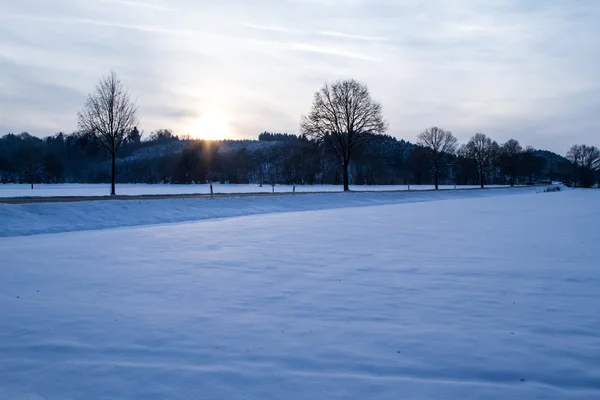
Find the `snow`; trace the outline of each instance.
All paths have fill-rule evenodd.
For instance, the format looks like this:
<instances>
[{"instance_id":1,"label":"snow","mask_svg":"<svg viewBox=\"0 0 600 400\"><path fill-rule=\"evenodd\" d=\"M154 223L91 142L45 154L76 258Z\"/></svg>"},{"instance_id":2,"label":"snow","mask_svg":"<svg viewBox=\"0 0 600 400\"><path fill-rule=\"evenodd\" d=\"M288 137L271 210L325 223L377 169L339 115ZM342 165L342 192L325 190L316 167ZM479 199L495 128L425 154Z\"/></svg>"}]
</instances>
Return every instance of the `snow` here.
<instances>
[{"instance_id":1,"label":"snow","mask_svg":"<svg viewBox=\"0 0 600 400\"><path fill-rule=\"evenodd\" d=\"M266 214L176 224L0 238L0 398L13 399L471 399L600 399L600 275L598 190L572 190L555 193L515 192L498 190L468 197L418 202L368 206ZM166 211L167 202L147 202ZM112 216L120 220L128 212Z\"/></svg>"},{"instance_id":2,"label":"snow","mask_svg":"<svg viewBox=\"0 0 600 400\"><path fill-rule=\"evenodd\" d=\"M94 197L110 195L110 184L35 184L33 191L30 185L24 184L0 184L0 198L27 197L60 197L86 196ZM210 186L206 184L180 185L162 184L118 184L116 188L117 195L131 196L177 194L210 194ZM218 194L269 193L273 191L272 185L265 184L261 187L257 184L225 184L213 183L213 193ZM375 185L371 186L351 185L350 189L354 191L389 191L408 190L409 185ZM296 192L341 192L343 188L341 185L296 185ZM275 193L291 193L294 185L275 185ZM410 190L432 190L435 186L427 185L411 185ZM478 186L458 186L459 189L465 189L478 188ZM441 185L441 189L453 189L456 187ZM503 187L501 186L489 186L493 187Z\"/></svg>"},{"instance_id":3,"label":"snow","mask_svg":"<svg viewBox=\"0 0 600 400\"><path fill-rule=\"evenodd\" d=\"M270 213L329 209L439 200L510 195L535 192L544 189L531 187L487 190L458 190L454 191L397 193L345 193L265 197L261 196L217 198L199 198L148 200L110 200L77 202L26 204L0 204L0 237L101 229L120 227L170 223Z\"/></svg>"}]
</instances>

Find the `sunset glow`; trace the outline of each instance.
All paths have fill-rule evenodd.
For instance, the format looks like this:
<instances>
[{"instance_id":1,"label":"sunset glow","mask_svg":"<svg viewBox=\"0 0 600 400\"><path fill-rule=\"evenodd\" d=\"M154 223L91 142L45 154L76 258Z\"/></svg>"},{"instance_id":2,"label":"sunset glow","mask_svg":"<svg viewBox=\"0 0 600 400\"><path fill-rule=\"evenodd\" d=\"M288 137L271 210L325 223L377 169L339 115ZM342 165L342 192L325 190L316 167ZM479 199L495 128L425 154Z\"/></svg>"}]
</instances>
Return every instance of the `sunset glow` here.
<instances>
[{"instance_id":1,"label":"sunset glow","mask_svg":"<svg viewBox=\"0 0 600 400\"><path fill-rule=\"evenodd\" d=\"M193 121L188 130L189 135L194 139L215 140L222 140L231 137L230 127L227 118L220 112L216 110L206 110L200 117Z\"/></svg>"}]
</instances>

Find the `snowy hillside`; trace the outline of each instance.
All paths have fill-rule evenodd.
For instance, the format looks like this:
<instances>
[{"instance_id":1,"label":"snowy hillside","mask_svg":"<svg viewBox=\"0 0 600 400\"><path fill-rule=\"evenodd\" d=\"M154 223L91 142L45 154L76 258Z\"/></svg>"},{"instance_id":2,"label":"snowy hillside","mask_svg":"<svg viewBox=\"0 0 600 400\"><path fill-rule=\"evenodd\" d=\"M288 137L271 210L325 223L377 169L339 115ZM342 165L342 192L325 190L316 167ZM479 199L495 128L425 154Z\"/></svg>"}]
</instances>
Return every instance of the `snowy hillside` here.
<instances>
[{"instance_id":1,"label":"snowy hillside","mask_svg":"<svg viewBox=\"0 0 600 400\"><path fill-rule=\"evenodd\" d=\"M391 399L537 399L552 400L600 398L599 334L600 330L600 256L595 245L600 242L599 192L579 190L556 193L538 193L261 215L178 224L0 239L0 399Z\"/></svg>"},{"instance_id":2,"label":"snowy hillside","mask_svg":"<svg viewBox=\"0 0 600 400\"><path fill-rule=\"evenodd\" d=\"M154 145L141 147L132 154L119 160L120 163L124 163L145 160L152 160L159 159L166 156L177 156L192 142L188 140L178 140L176 141L169 141L165 143L159 143ZM251 152L265 149L282 144L276 141L270 142L266 142L254 140L225 140L216 142L219 152L232 152L244 149Z\"/></svg>"},{"instance_id":3,"label":"snowy hillside","mask_svg":"<svg viewBox=\"0 0 600 400\"><path fill-rule=\"evenodd\" d=\"M160 143L155 145L142 147L134 152L134 153L126 157L118 159L120 165L129 162L155 160L168 155L179 154L189 143L185 141L169 141L165 143Z\"/></svg>"}]
</instances>

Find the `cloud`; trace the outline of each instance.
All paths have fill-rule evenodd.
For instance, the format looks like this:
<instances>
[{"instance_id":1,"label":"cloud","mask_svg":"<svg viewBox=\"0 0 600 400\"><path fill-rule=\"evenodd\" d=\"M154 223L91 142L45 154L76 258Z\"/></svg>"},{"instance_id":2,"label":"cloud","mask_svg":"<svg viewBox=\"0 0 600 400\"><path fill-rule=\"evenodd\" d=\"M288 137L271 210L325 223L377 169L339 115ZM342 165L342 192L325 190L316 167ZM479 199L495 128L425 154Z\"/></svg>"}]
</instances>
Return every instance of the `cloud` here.
<instances>
[{"instance_id":1,"label":"cloud","mask_svg":"<svg viewBox=\"0 0 600 400\"><path fill-rule=\"evenodd\" d=\"M240 21L236 22L236 23L244 27L253 29L258 30L273 32L292 33L302 33L302 31L294 29L284 28L286 27L262 25L246 22L238 22Z\"/></svg>"},{"instance_id":2,"label":"cloud","mask_svg":"<svg viewBox=\"0 0 600 400\"><path fill-rule=\"evenodd\" d=\"M167 6L163 4L159 4L139 1L121 0L100 0L106 3L111 3L133 7L150 9L158 11L175 11L175 9Z\"/></svg>"},{"instance_id":3,"label":"cloud","mask_svg":"<svg viewBox=\"0 0 600 400\"><path fill-rule=\"evenodd\" d=\"M324 82L352 76L368 84L374 97L382 102L392 133L412 141L425 127L436 124L453 131L464 141L476 131L489 132L499 141L514 137L525 143L564 152L565 142L585 142L598 145L600 122L597 113L600 78L597 66L600 61L600 26L600 3L594 0L567 2L560 0L490 0L482 3L465 0L418 2L404 0L269 0L216 2L208 0L106 0L91 2L24 0L0 3L0 102L3 106L0 125L5 130L17 131L27 130L41 135L74 129L76 111L99 77L114 68L138 100L145 132L166 126L184 132L191 120L205 109L217 107L228 117L237 137L255 137L261 130L297 130L299 117L309 109L313 94Z\"/></svg>"},{"instance_id":4,"label":"cloud","mask_svg":"<svg viewBox=\"0 0 600 400\"><path fill-rule=\"evenodd\" d=\"M342 49L336 48L331 48L313 45L305 43L294 43L288 45L288 48L292 50L320 54L329 55L367 61L381 62L384 60L381 58L375 57L364 54L356 53Z\"/></svg>"},{"instance_id":5,"label":"cloud","mask_svg":"<svg viewBox=\"0 0 600 400\"><path fill-rule=\"evenodd\" d=\"M355 34L351 34L339 32L331 31L321 31L317 34L324 36L334 37L339 38L357 40L375 42L384 42L388 40L387 38L381 37L367 36Z\"/></svg>"},{"instance_id":6,"label":"cloud","mask_svg":"<svg viewBox=\"0 0 600 400\"><path fill-rule=\"evenodd\" d=\"M329 31L325 30L321 31L311 31L294 28L270 25L263 25L247 22L239 22L238 20L237 24L244 27L262 31L283 33L286 34L292 34L306 36L322 36L349 40L353 40L377 42L387 41L387 38L382 37L368 36L357 34L352 34L335 31Z\"/></svg>"},{"instance_id":7,"label":"cloud","mask_svg":"<svg viewBox=\"0 0 600 400\"><path fill-rule=\"evenodd\" d=\"M16 19L27 20L35 22L64 24L67 25L90 25L104 27L126 29L152 33L164 34L182 36L188 36L197 34L199 32L191 29L168 28L159 26L121 23L87 18L51 17L22 14L9 14L8 17Z\"/></svg>"}]
</instances>

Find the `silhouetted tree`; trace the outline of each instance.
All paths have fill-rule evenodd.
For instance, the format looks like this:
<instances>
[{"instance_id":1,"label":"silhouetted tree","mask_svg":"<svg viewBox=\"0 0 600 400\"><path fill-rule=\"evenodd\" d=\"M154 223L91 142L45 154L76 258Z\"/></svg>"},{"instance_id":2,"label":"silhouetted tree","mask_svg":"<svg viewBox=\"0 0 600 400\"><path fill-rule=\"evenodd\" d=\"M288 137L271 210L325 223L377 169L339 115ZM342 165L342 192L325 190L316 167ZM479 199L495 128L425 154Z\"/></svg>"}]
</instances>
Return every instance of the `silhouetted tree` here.
<instances>
[{"instance_id":1,"label":"silhouetted tree","mask_svg":"<svg viewBox=\"0 0 600 400\"><path fill-rule=\"evenodd\" d=\"M594 146L582 145L582 155L581 164L583 172L582 181L582 185L585 187L589 187L593 186L595 182L596 174L600 160L600 150Z\"/></svg>"},{"instance_id":2,"label":"silhouetted tree","mask_svg":"<svg viewBox=\"0 0 600 400\"><path fill-rule=\"evenodd\" d=\"M469 141L466 146L467 154L475 160L479 173L480 186L484 189L484 171L490 164L494 146L493 145L493 141L485 135L481 133L476 133Z\"/></svg>"},{"instance_id":3,"label":"silhouetted tree","mask_svg":"<svg viewBox=\"0 0 600 400\"><path fill-rule=\"evenodd\" d=\"M428 149L422 146L417 146L414 147L410 157L410 165L412 173L413 181L416 185L420 185L424 184L424 177L427 173L429 167L430 159L429 161Z\"/></svg>"},{"instance_id":4,"label":"silhouetted tree","mask_svg":"<svg viewBox=\"0 0 600 400\"><path fill-rule=\"evenodd\" d=\"M466 145L462 145L457 151L456 172L456 181L459 184L468 185L471 181L474 185L479 181L479 177L476 160L471 156L469 150Z\"/></svg>"},{"instance_id":5,"label":"silhouetted tree","mask_svg":"<svg viewBox=\"0 0 600 400\"><path fill-rule=\"evenodd\" d=\"M116 156L121 146L126 140L138 122L137 107L115 72L111 72L108 76L101 79L94 92L90 94L84 107L78 114L78 123L80 131L84 133L91 143L107 152L111 158L111 195L115 195L116 165Z\"/></svg>"},{"instance_id":6,"label":"silhouetted tree","mask_svg":"<svg viewBox=\"0 0 600 400\"><path fill-rule=\"evenodd\" d=\"M17 158L22 181L29 183L31 185L31 189L34 189L34 183L41 181L43 178L44 168L44 164L40 149L33 147L24 147L17 153L16 158Z\"/></svg>"},{"instance_id":7,"label":"silhouetted tree","mask_svg":"<svg viewBox=\"0 0 600 400\"><path fill-rule=\"evenodd\" d=\"M63 167L61 162L56 155L50 153L45 156L43 161L43 165L45 181L47 183L57 183L62 180L63 174Z\"/></svg>"},{"instance_id":8,"label":"silhouetted tree","mask_svg":"<svg viewBox=\"0 0 600 400\"><path fill-rule=\"evenodd\" d=\"M155 131L150 134L149 141L163 143L168 142L180 140L177 136L173 134L171 130L167 129L160 129Z\"/></svg>"},{"instance_id":9,"label":"silhouetted tree","mask_svg":"<svg viewBox=\"0 0 600 400\"><path fill-rule=\"evenodd\" d=\"M545 160L541 157L537 156L536 149L531 146L527 146L525 150L521 153L521 162L523 171L528 183L533 185L534 181L534 177L538 178L540 177L545 166Z\"/></svg>"},{"instance_id":10,"label":"silhouetted tree","mask_svg":"<svg viewBox=\"0 0 600 400\"><path fill-rule=\"evenodd\" d=\"M567 154L567 158L573 163L575 173L574 182L576 186L579 182L584 187L593 187L597 172L600 167L600 150L594 146L590 146L583 144L585 145L573 145Z\"/></svg>"},{"instance_id":11,"label":"silhouetted tree","mask_svg":"<svg viewBox=\"0 0 600 400\"><path fill-rule=\"evenodd\" d=\"M425 131L418 135L418 144L425 147L429 148L431 152L432 162L434 170L434 183L436 191L439 187L439 171L442 160L445 155L450 155L455 153L458 141L456 137L450 132L437 127L433 127L425 130Z\"/></svg>"},{"instance_id":12,"label":"silhouetted tree","mask_svg":"<svg viewBox=\"0 0 600 400\"><path fill-rule=\"evenodd\" d=\"M354 151L368 140L372 134L381 134L387 130L387 123L383 120L381 104L372 99L367 86L354 80L336 81L333 85L326 84L320 91L316 92L311 112L302 118L301 127L302 133L307 137L325 143L334 153L342 168L344 192L349 190L349 180L348 169Z\"/></svg>"},{"instance_id":13,"label":"silhouetted tree","mask_svg":"<svg viewBox=\"0 0 600 400\"><path fill-rule=\"evenodd\" d=\"M573 145L566 154L566 158L572 163L573 167L573 182L576 188L578 181L578 171L580 166L582 155L582 150L580 145Z\"/></svg>"},{"instance_id":14,"label":"silhouetted tree","mask_svg":"<svg viewBox=\"0 0 600 400\"><path fill-rule=\"evenodd\" d=\"M142 136L137 127L134 127L130 133L128 137L128 141L135 144L139 144L141 142Z\"/></svg>"},{"instance_id":15,"label":"silhouetted tree","mask_svg":"<svg viewBox=\"0 0 600 400\"><path fill-rule=\"evenodd\" d=\"M500 164L503 174L510 177L510 185L514 187L518 171L519 159L521 154L523 150L519 142L514 139L510 139L505 143L501 145L500 150Z\"/></svg>"},{"instance_id":16,"label":"silhouetted tree","mask_svg":"<svg viewBox=\"0 0 600 400\"><path fill-rule=\"evenodd\" d=\"M182 183L205 183L211 171L213 162L218 146L217 142L201 140L194 140L185 147L180 154L178 167L175 176L176 181Z\"/></svg>"},{"instance_id":17,"label":"silhouetted tree","mask_svg":"<svg viewBox=\"0 0 600 400\"><path fill-rule=\"evenodd\" d=\"M0 183L7 183L10 181L11 177L14 172L14 170L13 166L11 162L8 158L1 156L0 157Z\"/></svg>"},{"instance_id":18,"label":"silhouetted tree","mask_svg":"<svg viewBox=\"0 0 600 400\"><path fill-rule=\"evenodd\" d=\"M298 136L292 134L282 133L262 132L262 133L258 135L258 140L261 141L284 141L297 140Z\"/></svg>"}]
</instances>

